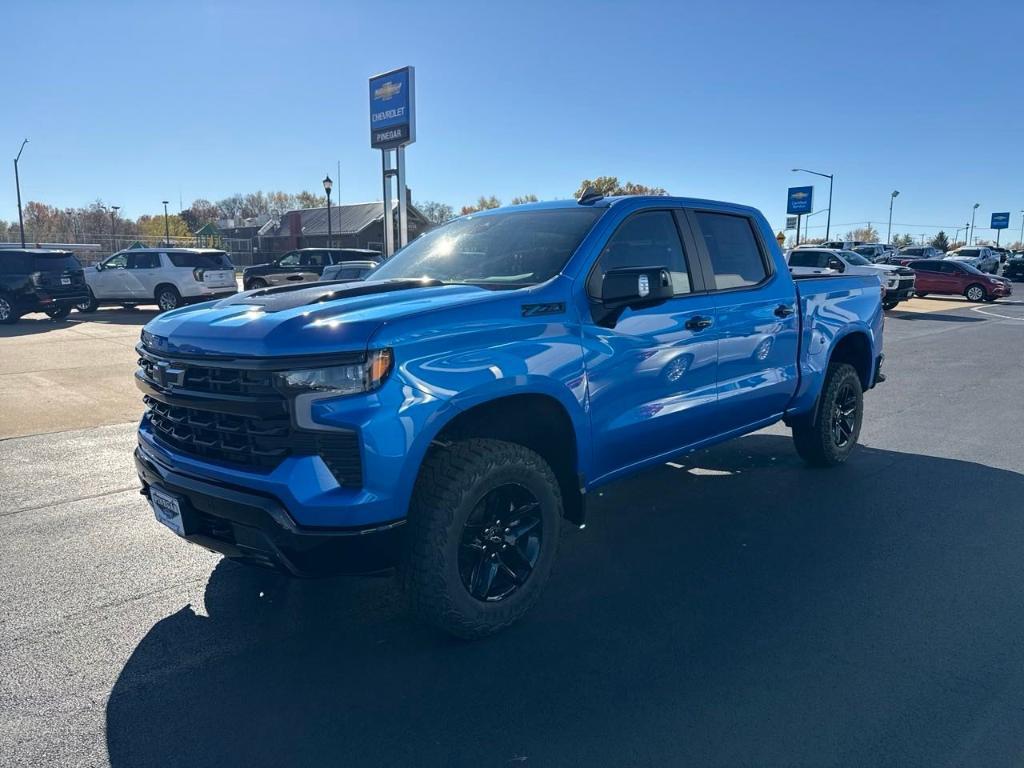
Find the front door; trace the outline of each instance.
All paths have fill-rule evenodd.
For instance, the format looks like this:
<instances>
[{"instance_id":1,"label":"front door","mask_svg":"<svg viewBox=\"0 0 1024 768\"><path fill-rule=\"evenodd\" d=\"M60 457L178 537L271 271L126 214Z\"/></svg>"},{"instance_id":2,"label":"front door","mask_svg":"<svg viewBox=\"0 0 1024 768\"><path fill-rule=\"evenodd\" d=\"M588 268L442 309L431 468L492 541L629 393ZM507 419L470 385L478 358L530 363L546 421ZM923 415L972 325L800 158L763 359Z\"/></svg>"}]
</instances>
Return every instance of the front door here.
<instances>
[{"instance_id":1,"label":"front door","mask_svg":"<svg viewBox=\"0 0 1024 768\"><path fill-rule=\"evenodd\" d=\"M110 257L100 264L101 268L95 275L91 286L94 296L98 299L121 299L132 298L127 285L126 273L128 258L127 253L118 253Z\"/></svg>"},{"instance_id":2,"label":"front door","mask_svg":"<svg viewBox=\"0 0 1024 768\"><path fill-rule=\"evenodd\" d=\"M596 308L603 276L609 269L627 267L665 267L671 275L675 297L655 306L624 310L616 319L584 317L582 335L593 438L593 474L595 479L675 451L713 435L716 430L714 415L718 330L713 296L702 292L703 281L691 255L693 242L684 219L675 211L663 209L637 212L624 221L608 241L587 281L587 292Z\"/></svg>"},{"instance_id":3,"label":"front door","mask_svg":"<svg viewBox=\"0 0 1024 768\"><path fill-rule=\"evenodd\" d=\"M748 216L698 210L688 212L705 275L716 296L718 339L718 399L716 423L720 434L781 417L796 391L798 376L799 313L793 281L787 275L776 272L765 239L759 234L756 222Z\"/></svg>"}]
</instances>

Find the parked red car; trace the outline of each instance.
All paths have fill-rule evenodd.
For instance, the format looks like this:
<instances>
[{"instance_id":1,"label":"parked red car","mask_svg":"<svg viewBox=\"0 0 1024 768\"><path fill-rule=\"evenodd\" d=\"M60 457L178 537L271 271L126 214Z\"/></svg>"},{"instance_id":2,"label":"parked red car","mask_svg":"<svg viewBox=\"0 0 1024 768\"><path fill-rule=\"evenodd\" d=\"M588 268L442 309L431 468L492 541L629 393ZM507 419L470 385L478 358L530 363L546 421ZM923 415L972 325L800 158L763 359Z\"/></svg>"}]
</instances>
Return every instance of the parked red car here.
<instances>
[{"instance_id":1,"label":"parked red car","mask_svg":"<svg viewBox=\"0 0 1024 768\"><path fill-rule=\"evenodd\" d=\"M1004 278L984 273L969 264L942 259L944 260L922 260L910 262L908 266L915 271L915 294L920 297L929 294L964 295L969 301L994 301L999 298L1012 294L1012 283Z\"/></svg>"}]
</instances>

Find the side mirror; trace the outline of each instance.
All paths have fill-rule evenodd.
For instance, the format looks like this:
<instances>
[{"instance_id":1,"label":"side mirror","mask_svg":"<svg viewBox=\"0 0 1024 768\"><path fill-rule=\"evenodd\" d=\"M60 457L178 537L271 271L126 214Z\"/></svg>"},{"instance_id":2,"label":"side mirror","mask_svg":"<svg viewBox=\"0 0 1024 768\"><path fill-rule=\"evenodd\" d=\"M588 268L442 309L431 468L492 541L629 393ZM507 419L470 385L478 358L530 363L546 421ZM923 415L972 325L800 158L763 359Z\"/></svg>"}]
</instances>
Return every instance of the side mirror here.
<instances>
[{"instance_id":1,"label":"side mirror","mask_svg":"<svg viewBox=\"0 0 1024 768\"><path fill-rule=\"evenodd\" d=\"M98 272L103 270L103 266L102 262L98 262L94 265L97 272Z\"/></svg>"},{"instance_id":2,"label":"side mirror","mask_svg":"<svg viewBox=\"0 0 1024 768\"><path fill-rule=\"evenodd\" d=\"M839 272L845 272L845 265L839 259L831 258L828 263L828 267Z\"/></svg>"},{"instance_id":3,"label":"side mirror","mask_svg":"<svg viewBox=\"0 0 1024 768\"><path fill-rule=\"evenodd\" d=\"M604 276L601 287L601 302L607 310L656 304L674 296L671 277L666 267L629 267L609 270Z\"/></svg>"}]
</instances>

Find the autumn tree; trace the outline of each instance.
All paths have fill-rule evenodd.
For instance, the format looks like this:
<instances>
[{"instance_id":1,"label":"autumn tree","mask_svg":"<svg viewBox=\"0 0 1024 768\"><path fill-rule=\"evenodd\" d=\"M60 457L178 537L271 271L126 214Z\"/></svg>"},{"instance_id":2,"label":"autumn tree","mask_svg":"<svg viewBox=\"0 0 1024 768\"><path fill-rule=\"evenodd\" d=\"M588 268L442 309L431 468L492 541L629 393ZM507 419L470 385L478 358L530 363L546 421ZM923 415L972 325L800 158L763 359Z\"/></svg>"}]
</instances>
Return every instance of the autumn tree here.
<instances>
[{"instance_id":1,"label":"autumn tree","mask_svg":"<svg viewBox=\"0 0 1024 768\"><path fill-rule=\"evenodd\" d=\"M519 205L538 202L538 197L534 194L530 193L522 196L513 197L510 203L512 205Z\"/></svg>"},{"instance_id":2,"label":"autumn tree","mask_svg":"<svg viewBox=\"0 0 1024 768\"><path fill-rule=\"evenodd\" d=\"M326 206L326 196L314 193L305 190L295 195L296 208L313 208Z\"/></svg>"},{"instance_id":3,"label":"autumn tree","mask_svg":"<svg viewBox=\"0 0 1024 768\"><path fill-rule=\"evenodd\" d=\"M414 203L414 206L433 224L437 225L442 224L454 217L454 210L451 205L434 201L423 201Z\"/></svg>"},{"instance_id":4,"label":"autumn tree","mask_svg":"<svg viewBox=\"0 0 1024 768\"><path fill-rule=\"evenodd\" d=\"M496 197L492 195L490 196L480 196L475 205L466 205L461 208L460 215L465 215L484 210L497 208L501 206L501 201Z\"/></svg>"},{"instance_id":5,"label":"autumn tree","mask_svg":"<svg viewBox=\"0 0 1024 768\"><path fill-rule=\"evenodd\" d=\"M188 238L193 234L184 220L179 215L171 214L167 216L166 227L163 213L153 215L145 214L139 217L136 221L139 236L163 239L168 231L171 238Z\"/></svg>"},{"instance_id":6,"label":"autumn tree","mask_svg":"<svg viewBox=\"0 0 1024 768\"><path fill-rule=\"evenodd\" d=\"M618 177L612 176L602 176L592 179L583 179L574 195L577 199L581 197L588 187L592 187L603 196L646 195L668 195L667 191L660 187L652 187L631 182L619 183Z\"/></svg>"},{"instance_id":7,"label":"autumn tree","mask_svg":"<svg viewBox=\"0 0 1024 768\"><path fill-rule=\"evenodd\" d=\"M205 199L200 198L193 201L191 205L186 209L180 212L180 216L191 232L196 232L208 223L214 222L221 217L220 210L217 205Z\"/></svg>"},{"instance_id":8,"label":"autumn tree","mask_svg":"<svg viewBox=\"0 0 1024 768\"><path fill-rule=\"evenodd\" d=\"M850 241L858 241L872 243L879 242L879 233L871 224L864 227L860 227L846 233L844 239Z\"/></svg>"}]
</instances>

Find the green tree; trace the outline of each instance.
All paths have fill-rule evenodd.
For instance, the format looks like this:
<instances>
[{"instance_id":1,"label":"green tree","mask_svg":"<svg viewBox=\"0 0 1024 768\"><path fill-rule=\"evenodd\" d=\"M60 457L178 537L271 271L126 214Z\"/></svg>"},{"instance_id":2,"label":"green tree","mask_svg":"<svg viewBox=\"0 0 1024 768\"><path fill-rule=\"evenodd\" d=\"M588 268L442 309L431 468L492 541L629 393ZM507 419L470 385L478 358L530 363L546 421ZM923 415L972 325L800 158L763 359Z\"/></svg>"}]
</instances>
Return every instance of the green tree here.
<instances>
[{"instance_id":1,"label":"green tree","mask_svg":"<svg viewBox=\"0 0 1024 768\"><path fill-rule=\"evenodd\" d=\"M209 223L215 222L220 217L220 210L217 205L205 199L200 198L193 201L190 206L179 214L186 225L191 232L196 232L204 226Z\"/></svg>"},{"instance_id":2,"label":"green tree","mask_svg":"<svg viewBox=\"0 0 1024 768\"><path fill-rule=\"evenodd\" d=\"M163 239L165 235L165 224L163 212L154 215L144 214L135 221L140 236ZM171 238L189 238L193 233L181 216L171 213L167 218L167 229Z\"/></svg>"},{"instance_id":3,"label":"green tree","mask_svg":"<svg viewBox=\"0 0 1024 768\"><path fill-rule=\"evenodd\" d=\"M433 224L437 225L442 224L454 217L454 211L451 205L434 201L423 201L414 203L414 206Z\"/></svg>"},{"instance_id":4,"label":"green tree","mask_svg":"<svg viewBox=\"0 0 1024 768\"><path fill-rule=\"evenodd\" d=\"M538 197L534 194L530 193L522 196L513 197L510 203L512 205L517 205L538 202Z\"/></svg>"},{"instance_id":5,"label":"green tree","mask_svg":"<svg viewBox=\"0 0 1024 768\"><path fill-rule=\"evenodd\" d=\"M462 207L460 211L460 215L465 215L477 212L481 210L493 209L501 206L501 201L496 197L492 195L490 196L480 196L475 205L467 205Z\"/></svg>"},{"instance_id":6,"label":"green tree","mask_svg":"<svg viewBox=\"0 0 1024 768\"><path fill-rule=\"evenodd\" d=\"M914 244L914 239L912 235L907 233L901 235L897 234L892 239L892 245L898 248L909 246Z\"/></svg>"},{"instance_id":7,"label":"green tree","mask_svg":"<svg viewBox=\"0 0 1024 768\"><path fill-rule=\"evenodd\" d=\"M950 243L946 234L944 231L939 231L936 236L931 239L930 244L940 251L944 252L949 250Z\"/></svg>"},{"instance_id":8,"label":"green tree","mask_svg":"<svg viewBox=\"0 0 1024 768\"><path fill-rule=\"evenodd\" d=\"M631 182L619 183L618 177L612 176L600 176L593 179L583 179L574 195L575 199L581 197L588 187L592 187L603 196L644 195L664 195L668 194L665 188L648 186Z\"/></svg>"}]
</instances>

